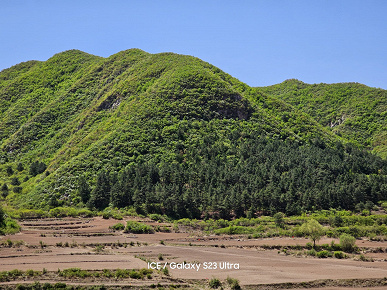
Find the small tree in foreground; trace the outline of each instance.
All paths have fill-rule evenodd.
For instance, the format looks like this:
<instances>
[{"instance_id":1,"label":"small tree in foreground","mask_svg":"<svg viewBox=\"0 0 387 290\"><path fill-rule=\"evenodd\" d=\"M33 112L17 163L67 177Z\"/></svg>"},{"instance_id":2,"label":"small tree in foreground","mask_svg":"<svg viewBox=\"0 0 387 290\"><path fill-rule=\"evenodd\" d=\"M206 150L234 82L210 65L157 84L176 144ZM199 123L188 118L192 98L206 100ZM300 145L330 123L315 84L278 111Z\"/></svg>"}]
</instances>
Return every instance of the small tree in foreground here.
<instances>
[{"instance_id":1,"label":"small tree in foreground","mask_svg":"<svg viewBox=\"0 0 387 290\"><path fill-rule=\"evenodd\" d=\"M311 219L306 222L300 227L300 230L304 235L309 237L313 242L313 248L315 248L316 241L320 240L320 239L324 234L325 231L324 230L323 226L317 221L313 219Z\"/></svg>"},{"instance_id":2,"label":"small tree in foreground","mask_svg":"<svg viewBox=\"0 0 387 290\"><path fill-rule=\"evenodd\" d=\"M356 240L355 237L352 236L348 234L344 233L341 235L340 236L340 246L343 251L348 252L352 252L354 248Z\"/></svg>"},{"instance_id":3,"label":"small tree in foreground","mask_svg":"<svg viewBox=\"0 0 387 290\"><path fill-rule=\"evenodd\" d=\"M273 216L275 224L277 227L284 228L285 224L284 218L285 216L285 214L281 212L278 212Z\"/></svg>"}]
</instances>

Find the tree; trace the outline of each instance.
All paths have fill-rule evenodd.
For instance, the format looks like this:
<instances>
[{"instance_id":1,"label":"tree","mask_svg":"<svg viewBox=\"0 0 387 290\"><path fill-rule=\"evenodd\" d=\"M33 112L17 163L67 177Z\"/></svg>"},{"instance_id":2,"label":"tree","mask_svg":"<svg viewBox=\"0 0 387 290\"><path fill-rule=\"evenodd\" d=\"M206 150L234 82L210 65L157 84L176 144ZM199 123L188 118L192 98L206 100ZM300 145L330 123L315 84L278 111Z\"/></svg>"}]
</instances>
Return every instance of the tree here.
<instances>
[{"instance_id":1,"label":"tree","mask_svg":"<svg viewBox=\"0 0 387 290\"><path fill-rule=\"evenodd\" d=\"M278 213L274 214L273 219L274 217L274 221L277 227L283 228L285 223L284 222L284 217L285 215L281 212L276 212Z\"/></svg>"},{"instance_id":2,"label":"tree","mask_svg":"<svg viewBox=\"0 0 387 290\"><path fill-rule=\"evenodd\" d=\"M11 166L7 166L6 169L7 175L10 176L13 174L13 170Z\"/></svg>"},{"instance_id":3,"label":"tree","mask_svg":"<svg viewBox=\"0 0 387 290\"><path fill-rule=\"evenodd\" d=\"M44 172L45 171L47 167L45 163L37 161L34 161L30 166L29 174L33 176L35 176L39 174Z\"/></svg>"},{"instance_id":4,"label":"tree","mask_svg":"<svg viewBox=\"0 0 387 290\"><path fill-rule=\"evenodd\" d=\"M6 183L4 183L1 187L2 195L4 198L8 195L9 188L8 187Z\"/></svg>"},{"instance_id":5,"label":"tree","mask_svg":"<svg viewBox=\"0 0 387 290\"><path fill-rule=\"evenodd\" d=\"M97 177L97 182L95 187L92 192L91 197L89 201L89 206L94 207L100 210L104 209L105 208L109 205L110 197L110 183L108 175L103 169L102 171L100 171Z\"/></svg>"},{"instance_id":6,"label":"tree","mask_svg":"<svg viewBox=\"0 0 387 290\"><path fill-rule=\"evenodd\" d=\"M1 206L0 204L0 228L4 226L5 222L5 213L2 207Z\"/></svg>"},{"instance_id":7,"label":"tree","mask_svg":"<svg viewBox=\"0 0 387 290\"><path fill-rule=\"evenodd\" d=\"M78 184L78 193L83 203L87 203L90 198L91 191L86 179L83 175L79 177Z\"/></svg>"},{"instance_id":8,"label":"tree","mask_svg":"<svg viewBox=\"0 0 387 290\"><path fill-rule=\"evenodd\" d=\"M24 167L22 163L18 163L17 168L15 168L19 171L23 171L24 169Z\"/></svg>"},{"instance_id":9,"label":"tree","mask_svg":"<svg viewBox=\"0 0 387 290\"><path fill-rule=\"evenodd\" d=\"M352 252L354 248L356 240L353 236L349 235L350 234L342 233L344 234L340 235L340 245L342 250L346 252Z\"/></svg>"},{"instance_id":10,"label":"tree","mask_svg":"<svg viewBox=\"0 0 387 290\"><path fill-rule=\"evenodd\" d=\"M17 186L20 185L20 182L18 178L17 177L13 177L15 178L12 178L11 183L11 185Z\"/></svg>"},{"instance_id":11,"label":"tree","mask_svg":"<svg viewBox=\"0 0 387 290\"><path fill-rule=\"evenodd\" d=\"M311 219L306 222L300 227L300 231L305 235L309 237L313 242L313 248L315 248L316 241L320 240L320 239L324 234L324 229L322 225L317 221L313 219Z\"/></svg>"}]
</instances>

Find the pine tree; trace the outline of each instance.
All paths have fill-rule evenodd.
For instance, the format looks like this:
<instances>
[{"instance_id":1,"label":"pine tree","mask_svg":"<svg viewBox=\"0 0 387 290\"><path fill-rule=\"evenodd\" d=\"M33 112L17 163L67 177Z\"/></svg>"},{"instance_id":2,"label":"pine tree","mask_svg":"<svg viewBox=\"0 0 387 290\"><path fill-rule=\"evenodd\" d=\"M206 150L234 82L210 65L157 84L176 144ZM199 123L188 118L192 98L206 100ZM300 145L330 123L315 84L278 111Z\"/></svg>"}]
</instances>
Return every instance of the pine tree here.
<instances>
[{"instance_id":1,"label":"pine tree","mask_svg":"<svg viewBox=\"0 0 387 290\"><path fill-rule=\"evenodd\" d=\"M94 207L100 210L101 210L105 208L109 205L110 197L110 182L107 173L103 170L101 171L100 171L97 177L97 182L95 187L92 192L91 197L89 201L89 205L90 207Z\"/></svg>"},{"instance_id":2,"label":"pine tree","mask_svg":"<svg viewBox=\"0 0 387 290\"><path fill-rule=\"evenodd\" d=\"M78 184L78 193L83 203L87 203L90 198L90 195L91 191L86 179L83 175L79 177Z\"/></svg>"}]
</instances>

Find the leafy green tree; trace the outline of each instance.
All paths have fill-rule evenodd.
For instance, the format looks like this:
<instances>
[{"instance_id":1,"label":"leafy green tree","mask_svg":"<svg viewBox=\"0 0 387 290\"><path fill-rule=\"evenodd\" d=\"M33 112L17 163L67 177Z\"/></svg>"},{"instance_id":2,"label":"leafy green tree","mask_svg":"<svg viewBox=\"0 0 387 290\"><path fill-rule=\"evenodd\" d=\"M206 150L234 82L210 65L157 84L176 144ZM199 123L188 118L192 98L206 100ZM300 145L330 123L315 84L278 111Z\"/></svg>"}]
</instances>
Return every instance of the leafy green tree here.
<instances>
[{"instance_id":1,"label":"leafy green tree","mask_svg":"<svg viewBox=\"0 0 387 290\"><path fill-rule=\"evenodd\" d=\"M313 248L315 248L316 242L316 241L320 240L320 239L325 233L323 226L317 221L315 219L311 219L306 222L300 227L300 231L305 235L309 237L313 242Z\"/></svg>"},{"instance_id":2,"label":"leafy green tree","mask_svg":"<svg viewBox=\"0 0 387 290\"><path fill-rule=\"evenodd\" d=\"M348 252L352 252L354 248L356 240L355 237L352 236L348 234L344 233L341 235L340 236L340 246L343 251Z\"/></svg>"}]
</instances>

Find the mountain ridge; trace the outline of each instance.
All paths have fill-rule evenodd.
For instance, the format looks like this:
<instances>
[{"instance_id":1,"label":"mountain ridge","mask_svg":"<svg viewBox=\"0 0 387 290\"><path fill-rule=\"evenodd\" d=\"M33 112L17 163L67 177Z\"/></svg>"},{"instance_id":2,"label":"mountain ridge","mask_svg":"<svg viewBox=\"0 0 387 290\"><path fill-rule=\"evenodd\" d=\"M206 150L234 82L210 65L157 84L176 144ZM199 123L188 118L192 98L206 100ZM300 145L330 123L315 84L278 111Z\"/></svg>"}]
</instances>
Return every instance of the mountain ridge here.
<instances>
[{"instance_id":1,"label":"mountain ridge","mask_svg":"<svg viewBox=\"0 0 387 290\"><path fill-rule=\"evenodd\" d=\"M362 84L357 83L317 84L307 84L298 80L292 79L279 84L271 86L257 88L257 90L281 99L291 104L316 119L319 123L338 135L342 136L350 141L366 147L386 159L387 157L387 114L387 91L379 88L372 88Z\"/></svg>"},{"instance_id":2,"label":"mountain ridge","mask_svg":"<svg viewBox=\"0 0 387 290\"><path fill-rule=\"evenodd\" d=\"M16 206L49 208L60 205L87 206L101 208L108 206L134 206L139 210L156 211L182 217L187 216L196 217L212 211L229 218L235 206L238 217L250 211L283 211L294 213L313 208L316 199L324 199L327 193L324 184L338 183L349 184L343 177L349 175L349 167L354 173L354 181L370 174L374 190L365 196L374 202L387 195L381 185L386 164L374 156L363 154L302 111L281 100L250 87L208 63L194 57L170 53L150 54L138 49L131 49L103 58L74 50L57 54L45 62L34 62L13 67L0 73L0 103L5 105L0 117L0 182L5 184L20 183L4 194L6 200ZM292 176L304 176L312 180L320 176L325 181L309 189L303 181L292 182ZM80 192L83 178L90 188L90 195L85 199ZM329 207L339 199L342 207L346 206L341 197L333 197L322 206ZM44 162L44 170L31 173L31 167L38 162ZM361 194L347 204L352 207L361 200ZM309 156L300 163L290 155ZM7 171L9 167L15 169L20 162L25 170ZM106 201L100 193L102 187L108 192ZM188 209L190 203L198 204L194 212ZM298 172L304 166L310 166L310 171ZM366 160L373 160L370 165L360 166ZM183 211L175 207L180 204L186 205ZM321 191L317 197L313 197L315 191ZM321 162L307 162L315 158ZM325 162L324 154L331 155ZM342 160L341 166L334 158Z\"/></svg>"}]
</instances>

